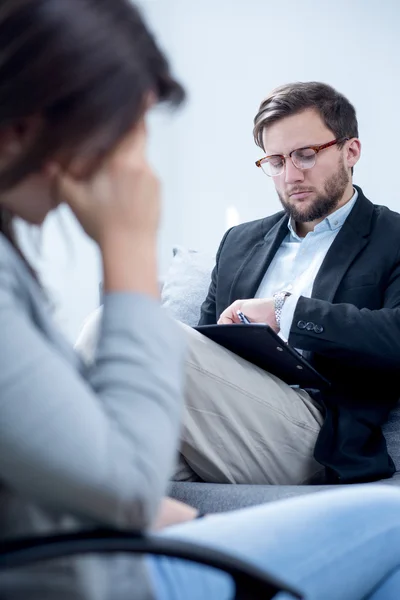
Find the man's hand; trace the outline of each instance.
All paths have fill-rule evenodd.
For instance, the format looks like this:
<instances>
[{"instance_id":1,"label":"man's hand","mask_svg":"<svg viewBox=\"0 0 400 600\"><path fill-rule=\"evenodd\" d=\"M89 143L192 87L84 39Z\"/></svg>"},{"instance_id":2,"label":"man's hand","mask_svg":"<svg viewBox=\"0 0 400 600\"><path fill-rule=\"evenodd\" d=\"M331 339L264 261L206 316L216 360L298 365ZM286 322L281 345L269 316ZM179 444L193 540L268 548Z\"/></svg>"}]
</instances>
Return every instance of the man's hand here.
<instances>
[{"instance_id":1,"label":"man's hand","mask_svg":"<svg viewBox=\"0 0 400 600\"><path fill-rule=\"evenodd\" d=\"M169 526L183 523L194 519L197 517L198 513L197 509L181 502L168 497L166 497L162 500L156 520L152 528L154 530L159 530Z\"/></svg>"},{"instance_id":2,"label":"man's hand","mask_svg":"<svg viewBox=\"0 0 400 600\"><path fill-rule=\"evenodd\" d=\"M226 309L221 315L218 321L218 324L224 324L241 323L236 311L241 311L251 322L268 324L275 332L279 332L279 328L276 322L275 314L274 299L272 298L268 298L264 299L253 299L237 300Z\"/></svg>"}]
</instances>

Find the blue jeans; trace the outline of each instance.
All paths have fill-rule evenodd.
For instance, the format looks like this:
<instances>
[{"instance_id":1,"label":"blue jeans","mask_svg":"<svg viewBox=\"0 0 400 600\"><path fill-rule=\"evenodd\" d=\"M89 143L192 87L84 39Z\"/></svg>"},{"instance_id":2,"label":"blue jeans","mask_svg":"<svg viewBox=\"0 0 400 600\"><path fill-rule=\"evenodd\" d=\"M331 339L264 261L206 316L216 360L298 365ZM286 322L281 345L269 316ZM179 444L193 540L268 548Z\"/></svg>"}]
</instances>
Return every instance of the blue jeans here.
<instances>
[{"instance_id":1,"label":"blue jeans","mask_svg":"<svg viewBox=\"0 0 400 600\"><path fill-rule=\"evenodd\" d=\"M302 496L247 509L207 517L163 530L161 536L190 541L234 554L264 569L302 591L308 600L400 600L400 490L387 486L354 486ZM149 557L148 562L157 600L230 600L233 596L233 584L229 577L210 568L174 559ZM277 596L277 600L289 600L289 595L282 593Z\"/></svg>"}]
</instances>

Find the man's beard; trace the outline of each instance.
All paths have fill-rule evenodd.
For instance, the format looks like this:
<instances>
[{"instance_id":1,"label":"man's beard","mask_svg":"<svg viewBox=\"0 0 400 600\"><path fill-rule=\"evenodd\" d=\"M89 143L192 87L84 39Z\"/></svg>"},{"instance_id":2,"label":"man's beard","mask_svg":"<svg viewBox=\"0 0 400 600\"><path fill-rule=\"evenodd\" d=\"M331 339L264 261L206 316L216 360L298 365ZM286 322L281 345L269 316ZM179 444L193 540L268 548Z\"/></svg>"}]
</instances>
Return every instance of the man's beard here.
<instances>
[{"instance_id":1,"label":"man's beard","mask_svg":"<svg viewBox=\"0 0 400 600\"><path fill-rule=\"evenodd\" d=\"M323 193L318 195L312 203L305 211L301 211L287 200L278 192L279 197L284 209L291 219L297 222L305 223L323 219L335 210L343 196L350 179L349 175L343 163L341 163L339 170L325 182ZM298 191L302 191L300 187Z\"/></svg>"}]
</instances>

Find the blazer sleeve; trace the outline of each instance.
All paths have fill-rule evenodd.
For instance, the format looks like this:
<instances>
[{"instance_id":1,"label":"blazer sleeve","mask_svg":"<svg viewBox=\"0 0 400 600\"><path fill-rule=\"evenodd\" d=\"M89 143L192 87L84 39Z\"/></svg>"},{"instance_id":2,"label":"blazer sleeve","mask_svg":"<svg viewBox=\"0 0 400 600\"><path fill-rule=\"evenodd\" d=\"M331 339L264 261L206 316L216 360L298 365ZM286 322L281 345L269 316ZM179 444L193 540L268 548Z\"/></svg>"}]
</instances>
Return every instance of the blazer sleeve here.
<instances>
[{"instance_id":1,"label":"blazer sleeve","mask_svg":"<svg viewBox=\"0 0 400 600\"><path fill-rule=\"evenodd\" d=\"M23 287L11 280L9 270L0 267L0 480L4 486L51 509L76 515L90 522L144 529L150 526L169 481L177 448L182 400L184 346L180 330L152 298L134 293L106 294L95 360L85 379L35 324L30 315Z\"/></svg>"},{"instance_id":2,"label":"blazer sleeve","mask_svg":"<svg viewBox=\"0 0 400 600\"><path fill-rule=\"evenodd\" d=\"M319 299L300 297L297 303L290 331L289 343L295 347L346 361L351 360L353 365L368 368L387 370L398 369L400 365L400 261L398 260L392 272L387 286L383 293L383 308L376 310L372 310L365 308L360 309L353 305L347 303L335 304Z\"/></svg>"},{"instance_id":3,"label":"blazer sleeve","mask_svg":"<svg viewBox=\"0 0 400 600\"><path fill-rule=\"evenodd\" d=\"M211 281L207 295L201 307L200 319L198 325L205 325L216 324L220 315L217 315L216 299L218 283L218 270L220 255L228 235L233 228L230 228L225 232L217 252L216 259L216 263L212 272Z\"/></svg>"}]
</instances>

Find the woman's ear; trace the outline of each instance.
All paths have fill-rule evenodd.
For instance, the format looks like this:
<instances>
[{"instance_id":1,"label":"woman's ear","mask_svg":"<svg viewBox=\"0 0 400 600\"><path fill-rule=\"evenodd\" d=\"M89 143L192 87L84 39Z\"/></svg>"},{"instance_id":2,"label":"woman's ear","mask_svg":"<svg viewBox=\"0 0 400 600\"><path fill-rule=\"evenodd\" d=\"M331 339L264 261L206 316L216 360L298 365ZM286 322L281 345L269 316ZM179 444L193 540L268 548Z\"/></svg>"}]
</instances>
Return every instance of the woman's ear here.
<instances>
[{"instance_id":1,"label":"woman's ear","mask_svg":"<svg viewBox=\"0 0 400 600\"><path fill-rule=\"evenodd\" d=\"M0 162L1 166L6 166L14 161L19 155L23 153L25 149L36 136L41 126L41 119L34 117L21 120L13 125L11 125L4 127L0 127Z\"/></svg>"},{"instance_id":2,"label":"woman's ear","mask_svg":"<svg viewBox=\"0 0 400 600\"><path fill-rule=\"evenodd\" d=\"M22 150L22 147L20 137L13 127L8 127L0 128L0 166L5 167L14 161L19 155Z\"/></svg>"}]
</instances>

